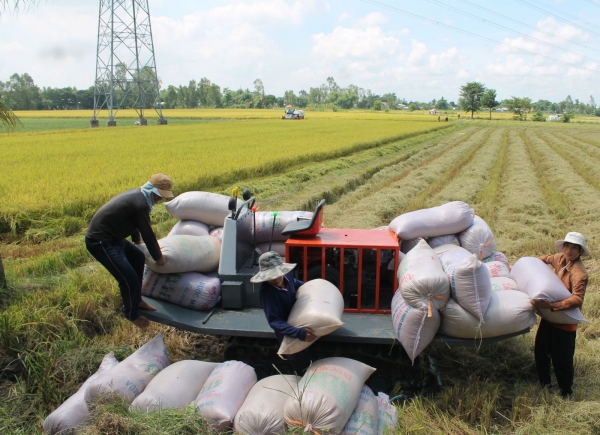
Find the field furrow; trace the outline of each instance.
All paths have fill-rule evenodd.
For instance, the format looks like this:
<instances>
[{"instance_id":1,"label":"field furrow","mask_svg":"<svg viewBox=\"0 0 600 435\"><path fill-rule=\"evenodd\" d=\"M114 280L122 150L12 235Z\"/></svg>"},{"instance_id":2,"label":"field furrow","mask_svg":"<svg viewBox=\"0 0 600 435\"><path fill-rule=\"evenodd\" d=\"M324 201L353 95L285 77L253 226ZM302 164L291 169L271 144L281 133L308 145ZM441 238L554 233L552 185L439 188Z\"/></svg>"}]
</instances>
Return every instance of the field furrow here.
<instances>
[{"instance_id":1,"label":"field furrow","mask_svg":"<svg viewBox=\"0 0 600 435\"><path fill-rule=\"evenodd\" d=\"M556 131L551 134L559 141L563 141L572 146L582 151L583 153L595 158L600 158L600 145L593 145L587 142L578 138L573 137L561 132Z\"/></svg>"}]
</instances>

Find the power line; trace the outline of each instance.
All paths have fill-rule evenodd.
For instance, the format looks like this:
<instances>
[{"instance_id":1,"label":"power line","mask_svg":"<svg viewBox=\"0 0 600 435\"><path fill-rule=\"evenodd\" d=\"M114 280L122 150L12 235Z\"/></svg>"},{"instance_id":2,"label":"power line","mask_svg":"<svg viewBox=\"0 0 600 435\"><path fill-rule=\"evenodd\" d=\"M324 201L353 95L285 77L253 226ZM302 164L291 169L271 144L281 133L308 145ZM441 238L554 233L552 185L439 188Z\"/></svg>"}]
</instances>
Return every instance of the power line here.
<instances>
[{"instance_id":1,"label":"power line","mask_svg":"<svg viewBox=\"0 0 600 435\"><path fill-rule=\"evenodd\" d=\"M578 69L590 71L596 73L600 73L600 71L596 69L584 67L568 62L557 59L541 54L502 42L468 31L443 23L406 11L399 8L388 5L375 0L361 0L361 1L398 13L432 24L447 28L451 30L465 34L497 44L505 46L518 51L537 56Z\"/></svg>"},{"instance_id":2,"label":"power line","mask_svg":"<svg viewBox=\"0 0 600 435\"><path fill-rule=\"evenodd\" d=\"M486 23L502 29L519 35L528 39L532 40L536 42L562 51L580 56L591 61L600 63L600 61L598 60L573 51L536 38L502 25L454 7L446 4L438 0L425 0L427 1L449 9L458 13Z\"/></svg>"},{"instance_id":3,"label":"power line","mask_svg":"<svg viewBox=\"0 0 600 435\"><path fill-rule=\"evenodd\" d=\"M541 6L539 7L544 7L555 11L559 14L566 16L568 16L575 20L578 20L586 24L586 25L593 26L593 24L588 22L584 20L579 17L564 11L554 6L548 5L538 0L529 0Z\"/></svg>"},{"instance_id":4,"label":"power line","mask_svg":"<svg viewBox=\"0 0 600 435\"><path fill-rule=\"evenodd\" d=\"M565 19L549 11L530 3L530 2L523 0L515 0L518 2L525 5L542 12L550 15L558 19L571 25L587 32L592 33L600 37L600 33L596 32Z\"/></svg>"},{"instance_id":5,"label":"power line","mask_svg":"<svg viewBox=\"0 0 600 435\"><path fill-rule=\"evenodd\" d=\"M480 9L491 14L499 16L505 19L509 20L518 24L529 28L533 30L544 34L585 48L591 50L595 51L600 52L600 49L595 48L578 42L538 28L510 17L486 8L467 0L457 0L474 7ZM596 6L600 7L600 5Z\"/></svg>"},{"instance_id":6,"label":"power line","mask_svg":"<svg viewBox=\"0 0 600 435\"><path fill-rule=\"evenodd\" d=\"M593 2L595 1L589 0L584 0L587 2L595 6L600 8L600 4Z\"/></svg>"}]
</instances>

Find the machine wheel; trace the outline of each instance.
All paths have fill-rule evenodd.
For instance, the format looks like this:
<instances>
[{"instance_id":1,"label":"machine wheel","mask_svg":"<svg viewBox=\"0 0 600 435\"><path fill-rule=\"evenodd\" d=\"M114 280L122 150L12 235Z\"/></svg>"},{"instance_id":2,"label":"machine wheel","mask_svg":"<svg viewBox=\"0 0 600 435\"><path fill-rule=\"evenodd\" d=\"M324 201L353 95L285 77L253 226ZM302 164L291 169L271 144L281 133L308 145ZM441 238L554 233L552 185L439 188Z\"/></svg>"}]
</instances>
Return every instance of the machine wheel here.
<instances>
[{"instance_id":1,"label":"machine wheel","mask_svg":"<svg viewBox=\"0 0 600 435\"><path fill-rule=\"evenodd\" d=\"M339 288L340 282L340 278L339 271L333 267L328 265L326 267L325 279L334 285ZM322 275L321 274L321 264L313 265L313 266L309 267L307 274L308 275L307 280L308 281L315 279L320 279Z\"/></svg>"}]
</instances>

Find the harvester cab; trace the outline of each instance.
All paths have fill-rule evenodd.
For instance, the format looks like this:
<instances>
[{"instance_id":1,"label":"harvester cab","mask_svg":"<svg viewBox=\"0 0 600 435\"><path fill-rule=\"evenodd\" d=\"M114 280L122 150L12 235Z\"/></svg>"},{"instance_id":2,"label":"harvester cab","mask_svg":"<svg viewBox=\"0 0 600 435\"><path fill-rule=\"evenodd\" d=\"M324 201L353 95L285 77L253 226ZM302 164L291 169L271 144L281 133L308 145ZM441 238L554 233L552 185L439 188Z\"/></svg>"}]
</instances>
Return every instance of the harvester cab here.
<instances>
[{"instance_id":1,"label":"harvester cab","mask_svg":"<svg viewBox=\"0 0 600 435\"><path fill-rule=\"evenodd\" d=\"M291 106L289 104L286 108L285 112L281 119L286 120L299 120L304 119L304 111L302 110L297 110Z\"/></svg>"},{"instance_id":2,"label":"harvester cab","mask_svg":"<svg viewBox=\"0 0 600 435\"><path fill-rule=\"evenodd\" d=\"M322 221L325 200L320 200L310 220L299 220L288 225L281 234L289 237L285 243L286 262L296 263L295 277L303 281L319 278L328 280L340 290L344 299L343 326L329 335L322 337L310 347L313 357L344 356L361 361L378 369L368 382L374 390L388 393L396 385L400 386L405 395L425 390L434 391L440 388L441 384L434 360L424 353L420 354L413 364L401 345L396 340L391 319L391 301L398 284L396 273L400 260L399 241L396 235L388 230L345 229L325 228ZM225 360L236 359L252 365L260 378L277 373L273 367L284 373L293 373L292 366L277 356L278 344L261 308L260 297L260 285L249 281L258 271L258 258L261 253L256 244L255 198L245 190L241 204L234 197L229 205L230 211L224 222L219 270L221 285L221 302L212 311L203 313L159 300L150 301L158 310L145 314L151 320L196 333L231 337L223 355ZM527 332L518 333L489 339L469 340L437 335L432 344L454 347L476 347ZM277 213L273 212L271 234L277 222Z\"/></svg>"}]
</instances>

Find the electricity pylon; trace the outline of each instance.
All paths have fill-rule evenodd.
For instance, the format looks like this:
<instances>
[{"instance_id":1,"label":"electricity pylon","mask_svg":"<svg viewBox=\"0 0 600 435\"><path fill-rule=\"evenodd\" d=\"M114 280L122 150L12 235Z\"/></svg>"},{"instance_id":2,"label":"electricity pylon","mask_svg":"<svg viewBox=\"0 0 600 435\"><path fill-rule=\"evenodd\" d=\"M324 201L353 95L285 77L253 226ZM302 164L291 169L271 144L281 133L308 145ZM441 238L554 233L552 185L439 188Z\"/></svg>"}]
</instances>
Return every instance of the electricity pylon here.
<instances>
[{"instance_id":1,"label":"electricity pylon","mask_svg":"<svg viewBox=\"0 0 600 435\"><path fill-rule=\"evenodd\" d=\"M144 109L153 108L158 114L157 125L168 124L163 116L160 98L160 86L156 69L148 0L100 0L98 29L96 73L94 96L94 113L89 127L99 127L97 116L102 109L107 109L109 117L106 126L116 126L115 116L120 108L134 108L139 116L139 125L147 125L147 121L144 117Z\"/></svg>"}]
</instances>

